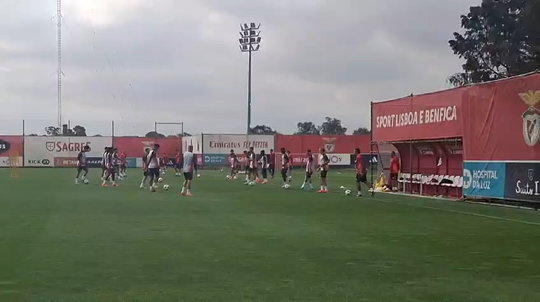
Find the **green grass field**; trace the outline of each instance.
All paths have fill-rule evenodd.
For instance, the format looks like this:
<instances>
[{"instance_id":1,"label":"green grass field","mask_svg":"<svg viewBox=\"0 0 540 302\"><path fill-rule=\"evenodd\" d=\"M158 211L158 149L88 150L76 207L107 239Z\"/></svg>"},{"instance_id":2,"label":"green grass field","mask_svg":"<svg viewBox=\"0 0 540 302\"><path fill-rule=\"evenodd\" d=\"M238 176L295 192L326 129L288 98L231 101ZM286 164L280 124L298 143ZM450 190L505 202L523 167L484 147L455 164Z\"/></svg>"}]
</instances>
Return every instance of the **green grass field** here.
<instances>
[{"instance_id":1,"label":"green grass field","mask_svg":"<svg viewBox=\"0 0 540 302\"><path fill-rule=\"evenodd\" d=\"M180 196L181 179L167 173L164 183L171 184L171 191L152 193L138 189L140 170L131 170L131 176L117 188L101 188L96 169L89 185L74 185L73 169L21 169L19 179L10 179L8 169L0 169L0 301L152 301L450 301L515 302L540 301L540 212L382 194L360 199L342 194L341 189L326 195L292 189L282 191L277 181L265 186L246 187L239 181L228 181L223 172L202 172L202 177L195 180L192 199ZM330 189L354 185L353 175L330 174ZM300 182L300 172L293 183Z\"/></svg>"}]
</instances>

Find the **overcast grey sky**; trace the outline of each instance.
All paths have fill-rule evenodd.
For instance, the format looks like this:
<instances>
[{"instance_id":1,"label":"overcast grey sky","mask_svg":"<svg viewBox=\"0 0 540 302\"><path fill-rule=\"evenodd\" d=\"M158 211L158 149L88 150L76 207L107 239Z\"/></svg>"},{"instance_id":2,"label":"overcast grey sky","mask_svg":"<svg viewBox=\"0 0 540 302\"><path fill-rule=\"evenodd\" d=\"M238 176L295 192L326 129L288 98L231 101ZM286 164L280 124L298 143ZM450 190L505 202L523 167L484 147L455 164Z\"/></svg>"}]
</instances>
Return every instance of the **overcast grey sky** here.
<instances>
[{"instance_id":1,"label":"overcast grey sky","mask_svg":"<svg viewBox=\"0 0 540 302\"><path fill-rule=\"evenodd\" d=\"M110 120L116 120L116 135L143 134L153 129L154 121L184 121L186 131L193 133L244 133L246 125L247 56L238 50L239 24L245 22L262 22L262 49L253 55L253 124L266 124L283 133L293 133L299 121L322 122L325 116L337 117L350 129L369 126L369 102L447 88L446 77L460 70L460 61L449 49L447 42L459 28L460 16L468 11L469 6L480 4L480 0L228 0L63 0L63 112L66 120L85 126L90 134L111 134ZM46 126L56 124L57 105L56 63L56 0L1 0L0 5L0 130L1 134L21 134L21 119L26 119L26 133L41 133ZM179 127L165 126L157 130L169 133L180 132Z\"/></svg>"}]
</instances>

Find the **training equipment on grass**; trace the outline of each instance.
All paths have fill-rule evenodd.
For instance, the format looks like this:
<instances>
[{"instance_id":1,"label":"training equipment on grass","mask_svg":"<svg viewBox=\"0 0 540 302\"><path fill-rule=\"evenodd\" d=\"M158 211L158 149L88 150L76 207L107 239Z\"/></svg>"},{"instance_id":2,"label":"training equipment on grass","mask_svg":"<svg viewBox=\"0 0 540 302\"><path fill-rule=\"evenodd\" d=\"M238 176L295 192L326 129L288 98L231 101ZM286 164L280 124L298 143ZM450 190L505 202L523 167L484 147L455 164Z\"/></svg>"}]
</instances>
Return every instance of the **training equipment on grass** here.
<instances>
[{"instance_id":1,"label":"training equipment on grass","mask_svg":"<svg viewBox=\"0 0 540 302\"><path fill-rule=\"evenodd\" d=\"M160 177L158 180L159 183L163 182L163 178Z\"/></svg>"},{"instance_id":2,"label":"training equipment on grass","mask_svg":"<svg viewBox=\"0 0 540 302\"><path fill-rule=\"evenodd\" d=\"M349 189L345 190L345 195L349 196L350 194L351 196L351 190L347 190Z\"/></svg>"},{"instance_id":3,"label":"training equipment on grass","mask_svg":"<svg viewBox=\"0 0 540 302\"><path fill-rule=\"evenodd\" d=\"M168 188L170 188L168 184L164 184L166 185L163 185L163 189L166 191L170 189Z\"/></svg>"}]
</instances>

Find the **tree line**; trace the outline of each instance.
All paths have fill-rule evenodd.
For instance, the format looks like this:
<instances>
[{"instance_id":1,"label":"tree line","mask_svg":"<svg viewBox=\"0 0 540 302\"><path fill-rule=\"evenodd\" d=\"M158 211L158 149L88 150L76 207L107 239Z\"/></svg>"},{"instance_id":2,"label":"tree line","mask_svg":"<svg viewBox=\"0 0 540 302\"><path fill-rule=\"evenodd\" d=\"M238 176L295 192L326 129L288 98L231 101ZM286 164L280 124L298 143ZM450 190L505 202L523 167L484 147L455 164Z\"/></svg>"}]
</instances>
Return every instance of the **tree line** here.
<instances>
[{"instance_id":1,"label":"tree line","mask_svg":"<svg viewBox=\"0 0 540 302\"><path fill-rule=\"evenodd\" d=\"M297 123L297 131L292 134L296 135L346 135L348 128L343 127L341 120L336 118L326 117L324 122L318 125L311 121L301 122ZM46 127L45 130L46 136L87 136L86 130L85 126L77 125L63 133L61 128L53 126ZM250 129L250 134L259 135L269 135L280 134L270 126L264 125L256 125ZM154 131L149 131L143 137L152 138L180 137L193 136L189 133L185 132L172 135L167 135ZM352 135L359 135L370 134L370 130L364 127L360 127L352 131ZM103 135L97 134L93 137L100 137ZM39 136L36 134L31 134L27 136Z\"/></svg>"}]
</instances>

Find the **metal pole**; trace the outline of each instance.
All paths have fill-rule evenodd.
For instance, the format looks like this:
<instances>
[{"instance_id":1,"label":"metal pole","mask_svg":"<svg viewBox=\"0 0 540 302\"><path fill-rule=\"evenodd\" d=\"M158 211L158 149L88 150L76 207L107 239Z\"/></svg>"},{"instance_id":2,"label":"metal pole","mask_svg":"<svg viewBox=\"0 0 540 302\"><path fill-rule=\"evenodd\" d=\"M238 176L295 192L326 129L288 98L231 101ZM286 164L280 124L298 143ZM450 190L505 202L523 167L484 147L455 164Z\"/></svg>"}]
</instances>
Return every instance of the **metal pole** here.
<instances>
[{"instance_id":1,"label":"metal pole","mask_svg":"<svg viewBox=\"0 0 540 302\"><path fill-rule=\"evenodd\" d=\"M22 123L22 133L24 137L25 135L25 121L23 118Z\"/></svg>"},{"instance_id":2,"label":"metal pole","mask_svg":"<svg viewBox=\"0 0 540 302\"><path fill-rule=\"evenodd\" d=\"M62 12L61 14L62 7L61 0L57 0L57 16L56 14L57 22L57 110L58 126L61 130L63 126L62 107L62 57Z\"/></svg>"},{"instance_id":3,"label":"metal pole","mask_svg":"<svg viewBox=\"0 0 540 302\"><path fill-rule=\"evenodd\" d=\"M251 85L252 65L252 45L250 42L249 48L250 46L248 53L248 97L247 118L247 132L245 132L249 135L251 131Z\"/></svg>"},{"instance_id":4,"label":"metal pole","mask_svg":"<svg viewBox=\"0 0 540 302\"><path fill-rule=\"evenodd\" d=\"M111 134L113 138L113 142L114 142L115 130L115 122L113 121L111 121Z\"/></svg>"},{"instance_id":5,"label":"metal pole","mask_svg":"<svg viewBox=\"0 0 540 302\"><path fill-rule=\"evenodd\" d=\"M371 196L374 197L375 194L374 189L374 175L372 157L373 159L373 143L374 145L373 136L373 102L370 102L370 161L369 159L370 165L370 183L372 188L371 192Z\"/></svg>"},{"instance_id":6,"label":"metal pole","mask_svg":"<svg viewBox=\"0 0 540 302\"><path fill-rule=\"evenodd\" d=\"M181 126L181 137L185 136L184 135L184 124L182 121Z\"/></svg>"}]
</instances>

